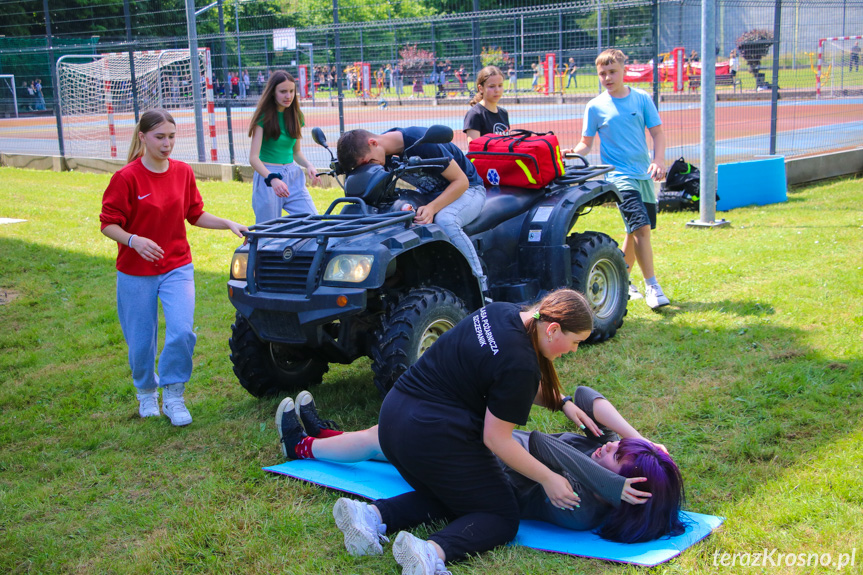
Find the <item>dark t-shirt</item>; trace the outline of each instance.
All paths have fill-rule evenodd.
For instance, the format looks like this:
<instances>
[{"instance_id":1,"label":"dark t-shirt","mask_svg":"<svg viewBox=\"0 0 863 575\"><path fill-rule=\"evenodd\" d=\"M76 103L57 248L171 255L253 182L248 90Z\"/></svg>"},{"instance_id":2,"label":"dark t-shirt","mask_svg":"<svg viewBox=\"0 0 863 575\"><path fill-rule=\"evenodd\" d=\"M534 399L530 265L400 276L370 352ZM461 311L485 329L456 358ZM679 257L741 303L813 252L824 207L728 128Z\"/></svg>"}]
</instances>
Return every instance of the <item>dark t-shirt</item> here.
<instances>
[{"instance_id":1,"label":"dark t-shirt","mask_svg":"<svg viewBox=\"0 0 863 575\"><path fill-rule=\"evenodd\" d=\"M466 408L481 422L487 409L499 419L519 425L526 424L540 382L540 371L535 351L519 314L520 308L515 304L496 302L479 309L441 336L396 382L395 388L421 399Z\"/></svg>"},{"instance_id":2,"label":"dark t-shirt","mask_svg":"<svg viewBox=\"0 0 863 575\"><path fill-rule=\"evenodd\" d=\"M477 103L468 111L464 119L464 124L463 131L472 130L478 130L481 136L488 134L503 134L510 130L508 113L504 108L498 107L497 112L492 112L479 103Z\"/></svg>"},{"instance_id":3,"label":"dark t-shirt","mask_svg":"<svg viewBox=\"0 0 863 575\"><path fill-rule=\"evenodd\" d=\"M404 148L407 152L407 156L415 156L425 159L448 157L454 160L466 175L470 187L483 185L483 181L472 164L467 159L462 151L452 143L440 144L420 144L408 150L418 139L425 135L426 128L420 127L410 127L406 128L394 128L384 133L397 131L401 133L404 141ZM416 187L420 192L437 196L447 188L450 182L440 174L444 171L435 169L402 174L401 179ZM388 156L386 160L388 169L392 156Z\"/></svg>"}]
</instances>

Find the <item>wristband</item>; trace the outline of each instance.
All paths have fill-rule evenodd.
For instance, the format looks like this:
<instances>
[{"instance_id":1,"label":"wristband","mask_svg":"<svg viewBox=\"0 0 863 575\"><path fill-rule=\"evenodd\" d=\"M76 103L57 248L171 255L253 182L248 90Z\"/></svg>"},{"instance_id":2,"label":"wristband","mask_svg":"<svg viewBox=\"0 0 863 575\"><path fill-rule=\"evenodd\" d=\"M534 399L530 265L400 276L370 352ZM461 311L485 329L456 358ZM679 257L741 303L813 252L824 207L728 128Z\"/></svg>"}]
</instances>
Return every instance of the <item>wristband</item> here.
<instances>
[{"instance_id":1,"label":"wristband","mask_svg":"<svg viewBox=\"0 0 863 575\"><path fill-rule=\"evenodd\" d=\"M275 173L271 173L265 178L265 182L268 187L272 187L271 183L273 179L277 179L281 180L283 179L281 174Z\"/></svg>"},{"instance_id":2,"label":"wristband","mask_svg":"<svg viewBox=\"0 0 863 575\"><path fill-rule=\"evenodd\" d=\"M562 410L566 402L573 401L573 397L570 395L563 397L561 401L560 408Z\"/></svg>"},{"instance_id":3,"label":"wristband","mask_svg":"<svg viewBox=\"0 0 863 575\"><path fill-rule=\"evenodd\" d=\"M131 249L131 242L134 237L136 237L136 234L131 234L127 242L127 247L130 247Z\"/></svg>"}]
</instances>

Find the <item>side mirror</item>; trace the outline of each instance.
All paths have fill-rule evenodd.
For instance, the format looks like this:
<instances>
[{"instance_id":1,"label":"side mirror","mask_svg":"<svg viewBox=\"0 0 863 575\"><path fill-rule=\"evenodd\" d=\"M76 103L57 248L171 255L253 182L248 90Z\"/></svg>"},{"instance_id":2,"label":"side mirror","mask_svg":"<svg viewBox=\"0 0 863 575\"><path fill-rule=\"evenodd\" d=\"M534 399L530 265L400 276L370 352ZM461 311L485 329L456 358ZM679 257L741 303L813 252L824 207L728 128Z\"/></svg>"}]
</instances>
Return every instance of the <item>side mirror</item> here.
<instances>
[{"instance_id":1,"label":"side mirror","mask_svg":"<svg viewBox=\"0 0 863 575\"><path fill-rule=\"evenodd\" d=\"M326 137L323 131L320 127L314 127L312 130L312 138L314 142L323 147L327 148L327 142Z\"/></svg>"},{"instance_id":2,"label":"side mirror","mask_svg":"<svg viewBox=\"0 0 863 575\"><path fill-rule=\"evenodd\" d=\"M453 131L450 127L443 125L432 125L427 129L426 134L416 143L426 143L443 144L451 142L453 138Z\"/></svg>"}]
</instances>

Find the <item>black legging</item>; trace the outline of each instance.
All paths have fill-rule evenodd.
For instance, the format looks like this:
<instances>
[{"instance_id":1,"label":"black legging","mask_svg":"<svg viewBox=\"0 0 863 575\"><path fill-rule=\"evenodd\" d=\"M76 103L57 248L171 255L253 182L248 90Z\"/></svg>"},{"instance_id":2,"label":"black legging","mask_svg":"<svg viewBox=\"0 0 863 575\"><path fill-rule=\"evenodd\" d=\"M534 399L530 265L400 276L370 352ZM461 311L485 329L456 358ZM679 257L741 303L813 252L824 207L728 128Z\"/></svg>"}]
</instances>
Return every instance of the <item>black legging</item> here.
<instances>
[{"instance_id":1,"label":"black legging","mask_svg":"<svg viewBox=\"0 0 863 575\"><path fill-rule=\"evenodd\" d=\"M516 537L519 521L518 503L497 459L482 442L482 419L462 408L421 400L394 389L387 394L381 409L379 421L379 438L382 451L415 491L375 502L389 531L397 531L435 520L451 521L446 527L429 537L444 550L448 561L460 560L470 553L479 553L506 543Z\"/></svg>"}]
</instances>

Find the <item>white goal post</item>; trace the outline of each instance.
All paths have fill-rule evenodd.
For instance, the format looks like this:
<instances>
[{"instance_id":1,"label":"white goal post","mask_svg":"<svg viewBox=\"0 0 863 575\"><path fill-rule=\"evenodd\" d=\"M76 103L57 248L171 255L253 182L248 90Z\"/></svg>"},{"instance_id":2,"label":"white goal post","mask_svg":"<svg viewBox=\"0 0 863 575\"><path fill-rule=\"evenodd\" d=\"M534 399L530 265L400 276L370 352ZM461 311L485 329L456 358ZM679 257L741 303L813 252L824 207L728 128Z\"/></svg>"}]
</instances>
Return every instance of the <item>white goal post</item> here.
<instances>
[{"instance_id":1,"label":"white goal post","mask_svg":"<svg viewBox=\"0 0 863 575\"><path fill-rule=\"evenodd\" d=\"M15 76L10 74L0 74L0 102L5 102L7 99L5 92L7 88L11 94L10 97L15 118L18 118L18 104L15 80ZM6 105L0 105L0 114L5 114Z\"/></svg>"},{"instance_id":2,"label":"white goal post","mask_svg":"<svg viewBox=\"0 0 863 575\"><path fill-rule=\"evenodd\" d=\"M840 37L822 38L818 40L817 49L816 95L817 99L821 97L822 79L822 65L824 63L824 48L825 44L839 49L843 54L847 52L851 55L851 49L846 50L845 48L837 45L837 42L853 41L858 42L863 40L863 35L857 35L855 36L846 36ZM844 66L845 62L844 57L840 62L840 66ZM857 61L863 57L858 51Z\"/></svg>"},{"instance_id":3,"label":"white goal post","mask_svg":"<svg viewBox=\"0 0 863 575\"><path fill-rule=\"evenodd\" d=\"M134 128L134 97L141 112L158 107L167 109L176 117L178 134L175 157L197 157L194 153L185 153L184 148L196 149L194 126L189 137L183 117L194 111L194 88L200 86L202 99L207 105L211 143L211 159L217 161L212 75L209 49L201 48L198 52L202 77L196 82L192 77L192 68L189 50L134 51L135 90L132 89L132 73L128 52L63 56L57 60L57 81L66 147L70 155L81 157L118 158L118 135L120 144L125 150Z\"/></svg>"}]
</instances>

